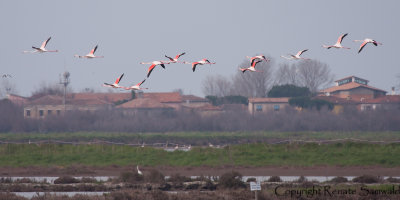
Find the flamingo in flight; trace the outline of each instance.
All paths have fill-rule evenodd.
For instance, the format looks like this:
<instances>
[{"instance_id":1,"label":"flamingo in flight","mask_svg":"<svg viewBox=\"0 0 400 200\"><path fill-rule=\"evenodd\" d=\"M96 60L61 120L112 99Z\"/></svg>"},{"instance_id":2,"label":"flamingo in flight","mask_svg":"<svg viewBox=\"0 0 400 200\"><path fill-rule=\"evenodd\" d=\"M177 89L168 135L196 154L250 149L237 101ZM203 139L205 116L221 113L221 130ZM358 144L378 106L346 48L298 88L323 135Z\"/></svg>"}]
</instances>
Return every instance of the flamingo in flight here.
<instances>
[{"instance_id":1,"label":"flamingo in flight","mask_svg":"<svg viewBox=\"0 0 400 200\"><path fill-rule=\"evenodd\" d=\"M247 58L249 58L251 62L251 67L254 63L254 62L258 60L258 59L261 60L265 60L266 62L270 61L263 55L258 55L253 57L247 56Z\"/></svg>"},{"instance_id":2,"label":"flamingo in flight","mask_svg":"<svg viewBox=\"0 0 400 200\"><path fill-rule=\"evenodd\" d=\"M191 62L184 62L184 64L191 64L192 66L193 73L195 70L197 65L212 64L217 64L215 63L216 62L212 63L207 59L203 58L205 59L203 59L199 61L190 63Z\"/></svg>"},{"instance_id":3,"label":"flamingo in flight","mask_svg":"<svg viewBox=\"0 0 400 200\"><path fill-rule=\"evenodd\" d=\"M116 79L116 80L113 84L105 83L102 85L106 87L117 88L121 88L123 87L119 85L119 83L124 75L124 72L120 77Z\"/></svg>"},{"instance_id":4,"label":"flamingo in flight","mask_svg":"<svg viewBox=\"0 0 400 200\"><path fill-rule=\"evenodd\" d=\"M166 55L164 56L170 60L170 63L177 63L180 56L185 55L185 52L182 53L177 55L176 54L175 58L170 57Z\"/></svg>"},{"instance_id":5,"label":"flamingo in flight","mask_svg":"<svg viewBox=\"0 0 400 200\"><path fill-rule=\"evenodd\" d=\"M261 72L262 71L257 71L255 68L256 65L260 62L262 62L262 60L258 60L254 62L253 63L250 67L246 68L240 68L238 69L244 73L247 71L257 72Z\"/></svg>"},{"instance_id":6,"label":"flamingo in flight","mask_svg":"<svg viewBox=\"0 0 400 200\"><path fill-rule=\"evenodd\" d=\"M142 86L140 85L144 83L146 79L143 80L143 81L135 85L128 87L124 87L125 90L138 90L149 89L147 88L143 88L139 87Z\"/></svg>"},{"instance_id":7,"label":"flamingo in flight","mask_svg":"<svg viewBox=\"0 0 400 200\"><path fill-rule=\"evenodd\" d=\"M359 49L358 53L360 53L365 46L369 43L371 43L375 45L375 46L382 45L382 43L380 43L372 39L368 38L367 38L363 40L353 40L356 42L362 42L362 43Z\"/></svg>"},{"instance_id":8,"label":"flamingo in flight","mask_svg":"<svg viewBox=\"0 0 400 200\"><path fill-rule=\"evenodd\" d=\"M24 51L24 53L33 53L40 52L38 53L51 52L58 52L58 50L48 50L45 48L49 41L50 41L51 37L50 37L46 40L45 40L39 48L37 47L32 46L32 48L35 50L31 51Z\"/></svg>"},{"instance_id":9,"label":"flamingo in flight","mask_svg":"<svg viewBox=\"0 0 400 200\"><path fill-rule=\"evenodd\" d=\"M300 55L309 50L307 49L299 51L298 52L296 55L288 54L290 57L287 57L282 55L281 57L289 60L294 60L292 59L297 60L301 59L305 60L309 60L309 58L304 58L300 57Z\"/></svg>"},{"instance_id":10,"label":"flamingo in flight","mask_svg":"<svg viewBox=\"0 0 400 200\"><path fill-rule=\"evenodd\" d=\"M4 74L0 77L5 78L11 78L13 77L9 74Z\"/></svg>"},{"instance_id":11,"label":"flamingo in flight","mask_svg":"<svg viewBox=\"0 0 400 200\"><path fill-rule=\"evenodd\" d=\"M89 58L87 59L96 58L104 58L104 56L95 56L94 54L96 51L98 47L98 45L96 45L87 55L83 56L78 55L74 55L75 57L84 58Z\"/></svg>"},{"instance_id":12,"label":"flamingo in flight","mask_svg":"<svg viewBox=\"0 0 400 200\"><path fill-rule=\"evenodd\" d=\"M338 39L336 43L333 45L323 45L321 46L328 49L333 48L339 48L350 49L350 48L342 46L341 44L343 39L349 34L347 32L346 34L342 34Z\"/></svg>"},{"instance_id":13,"label":"flamingo in flight","mask_svg":"<svg viewBox=\"0 0 400 200\"><path fill-rule=\"evenodd\" d=\"M139 64L151 64L151 65L148 70L147 77L149 77L151 73L157 65L159 65L163 68L165 69L165 64L169 64L169 62L159 61L155 61L147 63L142 62Z\"/></svg>"}]
</instances>

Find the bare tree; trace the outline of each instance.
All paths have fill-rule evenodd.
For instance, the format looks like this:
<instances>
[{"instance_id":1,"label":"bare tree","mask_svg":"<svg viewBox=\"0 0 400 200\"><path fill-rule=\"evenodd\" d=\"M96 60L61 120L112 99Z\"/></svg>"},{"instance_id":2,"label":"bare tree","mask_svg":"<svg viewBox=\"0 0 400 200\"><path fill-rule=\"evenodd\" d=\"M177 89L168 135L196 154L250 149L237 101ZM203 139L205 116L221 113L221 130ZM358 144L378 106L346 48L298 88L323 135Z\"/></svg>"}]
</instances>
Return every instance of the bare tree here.
<instances>
[{"instance_id":1,"label":"bare tree","mask_svg":"<svg viewBox=\"0 0 400 200\"><path fill-rule=\"evenodd\" d=\"M205 95L216 96L221 97L231 95L231 91L232 85L231 81L229 81L229 79L220 75L215 75L213 76L207 76L203 82L202 86L203 92Z\"/></svg>"},{"instance_id":2,"label":"bare tree","mask_svg":"<svg viewBox=\"0 0 400 200\"><path fill-rule=\"evenodd\" d=\"M260 72L247 72L243 73L239 70L233 79L233 89L232 93L235 95L239 95L249 97L266 97L269 90L273 82L272 79L272 61L267 62L263 61L257 64L256 69ZM239 68L245 68L249 67L250 63L247 59L239 65Z\"/></svg>"},{"instance_id":3,"label":"bare tree","mask_svg":"<svg viewBox=\"0 0 400 200\"><path fill-rule=\"evenodd\" d=\"M60 96L64 94L64 90L62 85L57 83L49 84L44 83L46 82L42 82L39 87L39 88L32 92L32 98L36 98L41 97L47 95L60 95ZM73 91L69 88L67 88L67 92L69 93Z\"/></svg>"},{"instance_id":4,"label":"bare tree","mask_svg":"<svg viewBox=\"0 0 400 200\"><path fill-rule=\"evenodd\" d=\"M297 72L297 66L294 64L290 65L286 63L283 64L282 63L277 71L276 70L275 77L275 84L278 85L282 85L289 84L299 86L299 78Z\"/></svg>"},{"instance_id":5,"label":"bare tree","mask_svg":"<svg viewBox=\"0 0 400 200\"><path fill-rule=\"evenodd\" d=\"M330 69L327 64L314 60L305 60L307 61L302 61L297 64L297 69L298 79L301 86L304 86L309 88L311 92L317 92L318 90L330 85L333 81L335 76L331 73Z\"/></svg>"},{"instance_id":6,"label":"bare tree","mask_svg":"<svg viewBox=\"0 0 400 200\"><path fill-rule=\"evenodd\" d=\"M1 80L0 89L0 99L5 97L8 94L16 94L17 92L15 84L14 84L7 79L3 79Z\"/></svg>"},{"instance_id":7,"label":"bare tree","mask_svg":"<svg viewBox=\"0 0 400 200\"><path fill-rule=\"evenodd\" d=\"M400 90L400 74L398 74L397 77L397 85L395 86L395 90L398 89L396 90ZM397 87L397 88L396 89L396 87Z\"/></svg>"},{"instance_id":8,"label":"bare tree","mask_svg":"<svg viewBox=\"0 0 400 200\"><path fill-rule=\"evenodd\" d=\"M86 87L86 88L81 89L81 91L79 92L84 93L94 93L97 91L93 88Z\"/></svg>"}]
</instances>

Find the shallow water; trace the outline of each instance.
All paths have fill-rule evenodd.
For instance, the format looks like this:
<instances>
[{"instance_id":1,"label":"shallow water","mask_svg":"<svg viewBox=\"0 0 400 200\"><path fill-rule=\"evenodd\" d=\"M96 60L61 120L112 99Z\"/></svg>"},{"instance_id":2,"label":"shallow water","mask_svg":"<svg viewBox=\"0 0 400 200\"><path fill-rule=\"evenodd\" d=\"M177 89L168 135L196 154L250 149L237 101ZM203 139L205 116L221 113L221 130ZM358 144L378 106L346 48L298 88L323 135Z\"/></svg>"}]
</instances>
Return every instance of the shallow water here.
<instances>
[{"instance_id":1,"label":"shallow water","mask_svg":"<svg viewBox=\"0 0 400 200\"><path fill-rule=\"evenodd\" d=\"M65 195L71 197L77 194L87 195L92 196L96 195L100 195L100 196L104 194L105 193L110 193L108 192L46 192L53 195ZM14 192L15 195L23 197L30 199L36 196L40 195L44 195L46 193L42 192Z\"/></svg>"},{"instance_id":2,"label":"shallow water","mask_svg":"<svg viewBox=\"0 0 400 200\"><path fill-rule=\"evenodd\" d=\"M53 184L56 179L60 177L43 177L39 176L37 177L0 177L1 178L5 178L3 179L9 178L13 181L19 180L25 178L30 180L34 182L41 182L46 183ZM101 181L105 182L106 181L110 178L115 178L115 176L83 176L89 178L93 178L97 180L97 181ZM83 178L82 176L77 176L79 177L73 177L79 180Z\"/></svg>"},{"instance_id":3,"label":"shallow water","mask_svg":"<svg viewBox=\"0 0 400 200\"><path fill-rule=\"evenodd\" d=\"M1 178L11 178L12 181L15 181L19 179L26 178L27 178L35 182L42 182L46 183L53 184L54 182L58 177L0 177ZM329 181L338 176L305 176L305 178L309 181L313 181L322 182ZM243 181L247 181L248 178L256 178L256 180L261 182L266 181L272 176L243 176L242 179ZM97 181L101 181L105 182L106 181L110 178L116 178L116 176L86 176L84 177L93 178L97 180ZM289 182L297 180L301 176L279 176L283 182ZM350 181L357 176L342 176L348 179ZM79 180L83 178L82 176L77 176L79 177L73 177ZM194 179L200 177L198 176L190 176L190 178ZM389 178L389 176L383 176L384 179ZM167 180L170 176L164 176ZM392 178L400 178L399 176L395 177ZM213 178L213 176L212 176L208 178ZM218 179L218 176L214 176L217 177Z\"/></svg>"}]
</instances>

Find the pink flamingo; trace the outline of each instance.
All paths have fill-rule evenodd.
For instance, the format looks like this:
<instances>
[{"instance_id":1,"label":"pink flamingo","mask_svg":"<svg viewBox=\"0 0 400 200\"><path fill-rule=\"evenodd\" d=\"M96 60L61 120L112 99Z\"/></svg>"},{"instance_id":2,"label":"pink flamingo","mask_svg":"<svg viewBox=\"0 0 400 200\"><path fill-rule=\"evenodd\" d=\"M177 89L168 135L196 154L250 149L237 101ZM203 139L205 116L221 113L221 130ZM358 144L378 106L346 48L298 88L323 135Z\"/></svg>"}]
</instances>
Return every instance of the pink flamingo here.
<instances>
[{"instance_id":1,"label":"pink flamingo","mask_svg":"<svg viewBox=\"0 0 400 200\"><path fill-rule=\"evenodd\" d=\"M165 69L165 65L163 64L169 64L169 62L159 61L152 61L154 62L143 63L145 62L140 62L140 64L151 64L151 65L148 69L147 77L149 77L151 73L157 65L159 65L163 68Z\"/></svg>"},{"instance_id":2,"label":"pink flamingo","mask_svg":"<svg viewBox=\"0 0 400 200\"><path fill-rule=\"evenodd\" d=\"M104 56L95 56L94 54L96 51L98 47L98 45L96 45L87 55L83 56L78 55L74 55L75 57L84 58L89 58L87 59L96 58L104 58Z\"/></svg>"},{"instance_id":3,"label":"pink flamingo","mask_svg":"<svg viewBox=\"0 0 400 200\"><path fill-rule=\"evenodd\" d=\"M358 53L360 53L362 50L366 45L366 44L371 43L375 45L375 46L382 45L382 43L380 43L372 39L368 38L367 38L363 40L353 40L356 42L362 42L362 43L359 49Z\"/></svg>"},{"instance_id":4,"label":"pink flamingo","mask_svg":"<svg viewBox=\"0 0 400 200\"><path fill-rule=\"evenodd\" d=\"M192 66L193 73L195 70L197 65L212 64L217 64L214 62L215 63L211 63L207 58L206 60L205 58L201 60L196 62L191 62L193 63L189 62L182 62L185 64L191 64Z\"/></svg>"},{"instance_id":5,"label":"pink flamingo","mask_svg":"<svg viewBox=\"0 0 400 200\"><path fill-rule=\"evenodd\" d=\"M251 62L251 66L253 66L254 62L258 60L258 59L261 60L265 60L267 63L269 61L265 56L261 54L262 55L258 55L253 57L247 56L247 58L249 58Z\"/></svg>"},{"instance_id":6,"label":"pink flamingo","mask_svg":"<svg viewBox=\"0 0 400 200\"><path fill-rule=\"evenodd\" d=\"M120 77L116 79L116 80L113 84L105 83L102 85L106 87L117 88L121 88L123 87L119 85L119 83L124 75L124 72Z\"/></svg>"},{"instance_id":7,"label":"pink flamingo","mask_svg":"<svg viewBox=\"0 0 400 200\"><path fill-rule=\"evenodd\" d=\"M262 62L262 60L260 60L253 62L253 63L250 67L246 68L240 68L238 69L244 73L247 71L258 72L263 72L261 71L257 71L255 68L256 64L260 62Z\"/></svg>"},{"instance_id":8,"label":"pink flamingo","mask_svg":"<svg viewBox=\"0 0 400 200\"><path fill-rule=\"evenodd\" d=\"M185 52L182 53L177 55L176 54L175 58L172 58L166 55L164 56L170 60L170 63L177 63L180 56L185 55Z\"/></svg>"},{"instance_id":9,"label":"pink flamingo","mask_svg":"<svg viewBox=\"0 0 400 200\"><path fill-rule=\"evenodd\" d=\"M143 80L143 81L135 85L128 87L122 87L126 90L138 90L149 89L147 88L143 88L139 87L142 86L140 85L144 83L146 79Z\"/></svg>"},{"instance_id":10,"label":"pink flamingo","mask_svg":"<svg viewBox=\"0 0 400 200\"><path fill-rule=\"evenodd\" d=\"M341 44L344 37L345 37L349 34L347 33L342 35L338 38L338 39L336 43L333 45L323 45L321 46L328 49L333 48L339 48L350 49L350 48L342 46Z\"/></svg>"},{"instance_id":11,"label":"pink flamingo","mask_svg":"<svg viewBox=\"0 0 400 200\"><path fill-rule=\"evenodd\" d=\"M58 50L48 50L45 48L48 42L50 41L51 37L50 37L42 43L41 47L37 48L39 47L35 47L33 46L31 47L36 50L31 51L24 51L24 53L33 53L40 52L38 53L51 52L58 52Z\"/></svg>"},{"instance_id":12,"label":"pink flamingo","mask_svg":"<svg viewBox=\"0 0 400 200\"><path fill-rule=\"evenodd\" d=\"M288 54L290 57L287 57L282 55L281 57L289 60L293 60L291 59L297 60L301 59L306 60L311 60L308 58L304 58L300 57L300 55L309 50L307 49L299 51L296 55Z\"/></svg>"}]
</instances>

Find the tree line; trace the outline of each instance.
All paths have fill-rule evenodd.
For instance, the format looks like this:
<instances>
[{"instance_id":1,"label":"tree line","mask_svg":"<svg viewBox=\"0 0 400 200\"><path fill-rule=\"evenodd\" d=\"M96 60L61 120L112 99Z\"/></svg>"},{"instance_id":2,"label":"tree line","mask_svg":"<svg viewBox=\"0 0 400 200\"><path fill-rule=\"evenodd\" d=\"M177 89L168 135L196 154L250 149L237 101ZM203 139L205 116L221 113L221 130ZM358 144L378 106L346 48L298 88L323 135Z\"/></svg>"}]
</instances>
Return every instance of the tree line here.
<instances>
[{"instance_id":1,"label":"tree line","mask_svg":"<svg viewBox=\"0 0 400 200\"><path fill-rule=\"evenodd\" d=\"M249 114L247 110L237 110L225 111L218 114L210 115L202 115L198 112L186 111L174 111L162 113L156 113L148 112L135 115L125 115L122 111L116 110L102 110L94 112L86 112L72 111L68 112L64 115L40 119L28 119L23 117L23 109L13 104L8 100L0 100L0 132L66 132L89 131L114 132L174 132L197 131L396 131L400 130L400 110L380 110L359 112L354 108L344 109L343 113L337 114L324 108L319 110L313 108L304 110L300 112L291 107L287 107L279 112Z\"/></svg>"},{"instance_id":2,"label":"tree line","mask_svg":"<svg viewBox=\"0 0 400 200\"><path fill-rule=\"evenodd\" d=\"M270 90L274 85L283 85L288 84L300 87L305 87L309 89L311 93L315 93L319 90L333 83L334 77L328 65L316 60L306 60L297 62L292 64L284 63L279 65L275 71L274 68L276 68L273 59L269 62L261 62L257 65L257 69L261 72L249 72L243 73L238 70L236 74L231 77L225 77L221 75L212 75L205 78L202 84L203 93L207 96L215 96L219 97L230 96L259 97L267 97ZM237 68L244 68L249 66L249 60L244 60Z\"/></svg>"}]
</instances>

